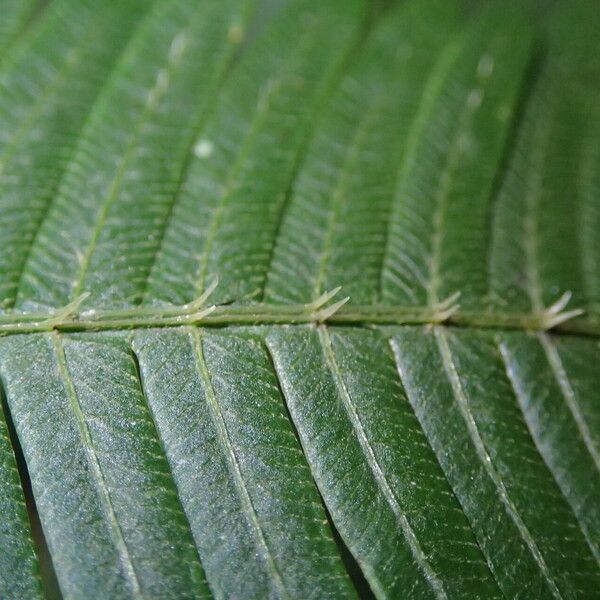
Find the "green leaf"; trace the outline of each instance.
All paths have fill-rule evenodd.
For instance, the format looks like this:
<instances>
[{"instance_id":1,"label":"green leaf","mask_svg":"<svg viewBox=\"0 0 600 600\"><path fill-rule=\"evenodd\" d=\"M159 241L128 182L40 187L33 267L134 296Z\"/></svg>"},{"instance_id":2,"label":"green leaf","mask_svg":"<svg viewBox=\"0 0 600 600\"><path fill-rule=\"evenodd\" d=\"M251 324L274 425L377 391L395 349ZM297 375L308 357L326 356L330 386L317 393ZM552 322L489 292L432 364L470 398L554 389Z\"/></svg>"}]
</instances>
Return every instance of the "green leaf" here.
<instances>
[{"instance_id":1,"label":"green leaf","mask_svg":"<svg viewBox=\"0 0 600 600\"><path fill-rule=\"evenodd\" d=\"M15 597L42 598L42 593L39 576L39 569L29 528L27 513L19 476L3 408L0 411L0 513L2 520L0 524L0 545L3 549L0 559L0 596L7 598Z\"/></svg>"},{"instance_id":2,"label":"green leaf","mask_svg":"<svg viewBox=\"0 0 600 600\"><path fill-rule=\"evenodd\" d=\"M507 372L512 382L525 419L536 445L578 518L596 557L600 561L600 456L598 440L599 429L591 429L595 415L584 412L580 404L594 397L598 376L595 369L581 380L577 380L598 357L598 343L581 340L577 342L554 340L546 334L540 332L538 339L507 335L503 336L500 348L507 365ZM571 364L574 358L584 359L582 370L582 364Z\"/></svg>"},{"instance_id":3,"label":"green leaf","mask_svg":"<svg viewBox=\"0 0 600 600\"><path fill-rule=\"evenodd\" d=\"M501 598L500 593L466 520L429 446L401 387L388 344L380 334L358 330L336 333L322 329L293 332L277 331L270 335L269 343L292 416L316 480L338 530L362 568L374 592L380 597L472 597Z\"/></svg>"},{"instance_id":4,"label":"green leaf","mask_svg":"<svg viewBox=\"0 0 600 600\"><path fill-rule=\"evenodd\" d=\"M114 8L109 12L100 3L59 0L52 3L29 37L25 38L6 59L0 74L0 221L3 233L0 239L0 305L13 306L33 240L43 234L39 230L71 155L74 144L94 100L133 28L149 4L138 0L126 0L114 3Z\"/></svg>"},{"instance_id":5,"label":"green leaf","mask_svg":"<svg viewBox=\"0 0 600 600\"><path fill-rule=\"evenodd\" d=\"M0 21L0 63L3 59L6 51L24 31L27 27L33 15L37 8L38 0L2 0L0 3L0 13L3 17Z\"/></svg>"},{"instance_id":6,"label":"green leaf","mask_svg":"<svg viewBox=\"0 0 600 600\"><path fill-rule=\"evenodd\" d=\"M491 297L499 305L537 311L555 302L567 291L572 293L574 304L586 310L588 319L597 323L600 274L600 248L598 240L598 177L600 158L597 141L600 130L600 40L591 31L599 21L590 2L580 1L571 3L555 17L549 27L547 58L537 65L537 81L525 110L510 163L494 207L492 244L490 258Z\"/></svg>"},{"instance_id":7,"label":"green leaf","mask_svg":"<svg viewBox=\"0 0 600 600\"><path fill-rule=\"evenodd\" d=\"M342 283L354 302L369 304L378 300L388 221L399 165L407 151L408 135L398 135L419 120L419 111L426 93L428 75L445 53L458 19L453 3L428 2L424 4L413 3L387 17L372 34L355 64L338 89L308 150L274 244L272 263L265 291L265 299L276 302L307 302Z\"/></svg>"},{"instance_id":8,"label":"green leaf","mask_svg":"<svg viewBox=\"0 0 600 600\"><path fill-rule=\"evenodd\" d=\"M193 300L205 289L214 275L218 275L222 282L214 296L215 301L228 302L262 295L270 264L273 241L279 228L282 210L309 136L317 123L343 68L351 59L364 25L366 9L363 0L332 0L326 3L306 0L294 3L294 8L279 16L276 23L263 39L243 57L220 95L219 106L199 134L187 177L175 206L149 279L149 298L181 303ZM198 194L205 198L205 202L198 203Z\"/></svg>"},{"instance_id":9,"label":"green leaf","mask_svg":"<svg viewBox=\"0 0 600 600\"><path fill-rule=\"evenodd\" d=\"M499 348L483 334L472 332L456 333L437 328L431 332L407 328L395 334L392 342L400 374L413 409L473 528L475 534L506 596L515 597L524 587L532 597L570 597L580 593L591 594L600 581L598 566L565 499L535 446L512 388ZM515 334L522 341L525 334ZM514 564L519 564L519 572L515 571ZM543 513L537 508L544 505Z\"/></svg>"},{"instance_id":10,"label":"green leaf","mask_svg":"<svg viewBox=\"0 0 600 600\"><path fill-rule=\"evenodd\" d=\"M194 0L176 3L159 2L132 39L88 118L54 201L32 245L17 294L17 307L33 302L58 307L85 291L91 293L95 304L133 303L139 300L150 268L152 257L160 243L173 198L185 170L190 145L195 133L214 103L213 97L239 41L237 30L243 26L243 11L239 2L206 2L200 10ZM135 227L131 226L131 215L138 215Z\"/></svg>"},{"instance_id":11,"label":"green leaf","mask_svg":"<svg viewBox=\"0 0 600 600\"><path fill-rule=\"evenodd\" d=\"M228 334L200 334L196 328L185 331L150 332L137 334L134 346L139 357L143 381L154 416L215 595L219 597L239 597L352 598L354 594L333 540L324 510L291 424L264 344L255 336Z\"/></svg>"},{"instance_id":12,"label":"green leaf","mask_svg":"<svg viewBox=\"0 0 600 600\"><path fill-rule=\"evenodd\" d=\"M53 333L40 336L15 336L8 339L1 367L11 410L31 475L36 502L63 593L67 596L182 598L209 597L197 553L148 407L141 392L134 359L127 343L115 337L68 338Z\"/></svg>"},{"instance_id":13,"label":"green leaf","mask_svg":"<svg viewBox=\"0 0 600 600\"><path fill-rule=\"evenodd\" d=\"M542 18L512 2L486 2L467 13L459 0L408 0L383 7L365 0L294 0L278 3L223 0L27 1L0 0L0 396L0 598L49 598L57 584L64 598L379 599L595 598L600 588L600 119L600 20L595 0L561 0Z\"/></svg>"},{"instance_id":14,"label":"green leaf","mask_svg":"<svg viewBox=\"0 0 600 600\"><path fill-rule=\"evenodd\" d=\"M390 227L381 275L382 299L387 303L435 305L457 291L461 292L461 303L467 307L481 303L486 281L487 213L496 170L501 156L511 118L516 107L517 95L527 64L531 33L520 13L495 6L492 10L481 15L451 40L432 69L416 118L406 136L407 146L399 172L390 218Z\"/></svg>"}]
</instances>

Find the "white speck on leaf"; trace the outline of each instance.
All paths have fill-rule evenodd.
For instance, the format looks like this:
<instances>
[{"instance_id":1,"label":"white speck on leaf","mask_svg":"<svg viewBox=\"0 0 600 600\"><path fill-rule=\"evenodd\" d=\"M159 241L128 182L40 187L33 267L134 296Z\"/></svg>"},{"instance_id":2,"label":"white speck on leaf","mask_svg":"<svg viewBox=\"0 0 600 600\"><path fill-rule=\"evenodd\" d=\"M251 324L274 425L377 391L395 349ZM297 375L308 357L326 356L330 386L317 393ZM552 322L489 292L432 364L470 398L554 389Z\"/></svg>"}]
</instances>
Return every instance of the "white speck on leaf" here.
<instances>
[{"instance_id":1,"label":"white speck on leaf","mask_svg":"<svg viewBox=\"0 0 600 600\"><path fill-rule=\"evenodd\" d=\"M468 96L468 107L473 110L478 108L481 104L483 100L484 96L484 92L479 88L474 88L476 89L471 90Z\"/></svg>"},{"instance_id":2,"label":"white speck on leaf","mask_svg":"<svg viewBox=\"0 0 600 600\"><path fill-rule=\"evenodd\" d=\"M178 63L180 60L185 50L188 43L188 37L186 32L179 32L174 38L170 46L169 51L169 61L172 63Z\"/></svg>"},{"instance_id":3,"label":"white speck on leaf","mask_svg":"<svg viewBox=\"0 0 600 600\"><path fill-rule=\"evenodd\" d=\"M478 76L488 78L486 77L490 77L493 72L494 68L494 60L492 56L488 54L484 54L480 59L477 68L477 72Z\"/></svg>"},{"instance_id":4,"label":"white speck on leaf","mask_svg":"<svg viewBox=\"0 0 600 600\"><path fill-rule=\"evenodd\" d=\"M194 148L194 152L195 156L201 159L205 159L211 156L214 150L214 145L210 140L202 139L195 144Z\"/></svg>"}]
</instances>

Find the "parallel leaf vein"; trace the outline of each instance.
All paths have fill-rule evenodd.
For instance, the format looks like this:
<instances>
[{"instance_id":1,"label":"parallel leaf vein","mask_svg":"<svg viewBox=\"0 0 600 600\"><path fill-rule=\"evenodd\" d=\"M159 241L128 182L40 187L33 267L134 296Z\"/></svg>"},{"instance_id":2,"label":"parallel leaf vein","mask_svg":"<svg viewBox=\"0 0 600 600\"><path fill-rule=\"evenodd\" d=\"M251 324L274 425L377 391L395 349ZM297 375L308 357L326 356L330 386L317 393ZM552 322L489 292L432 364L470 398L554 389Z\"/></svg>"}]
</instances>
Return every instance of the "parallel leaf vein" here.
<instances>
[{"instance_id":1,"label":"parallel leaf vein","mask_svg":"<svg viewBox=\"0 0 600 600\"><path fill-rule=\"evenodd\" d=\"M206 284L206 280L209 275L208 270L210 257L228 202L239 182L238 178L244 167L252 148L252 144L260 132L263 124L269 116L272 102L279 92L282 81L281 77L269 79L262 91L258 101L257 110L251 120L248 133L242 143L237 156L229 171L223 191L220 195L217 205L211 216L203 251L197 270L195 293L200 292ZM311 43L312 37L308 34L279 69L281 74L296 72L295 63L303 61L307 43Z\"/></svg>"},{"instance_id":2,"label":"parallel leaf vein","mask_svg":"<svg viewBox=\"0 0 600 600\"><path fill-rule=\"evenodd\" d=\"M594 444L592 435L588 425L577 403L575 393L556 347L554 343L546 333L538 333L538 338L545 352L547 360L569 410L572 415L583 442L592 458L597 469L600 471L600 455Z\"/></svg>"},{"instance_id":3,"label":"parallel leaf vein","mask_svg":"<svg viewBox=\"0 0 600 600\"><path fill-rule=\"evenodd\" d=\"M458 58L464 46L465 41L464 37L451 40L442 50L439 58L430 72L423 91L418 111L406 136L406 144L397 178L396 195L400 192L411 171L416 164L419 147L423 134L447 77L448 72ZM394 210L392 205L392 214L386 237L384 256L382 264L380 283L380 296L383 296L384 284L387 269L386 268L392 259L392 233L389 229L393 227L394 219Z\"/></svg>"},{"instance_id":4,"label":"parallel leaf vein","mask_svg":"<svg viewBox=\"0 0 600 600\"><path fill-rule=\"evenodd\" d=\"M80 435L99 497L102 506L104 511L115 546L119 555L124 572L134 597L143 600L143 596L138 577L112 503L109 490L94 448L93 442L69 372L61 339L59 333L52 333L51 338L59 372L67 392L71 409L76 420Z\"/></svg>"},{"instance_id":5,"label":"parallel leaf vein","mask_svg":"<svg viewBox=\"0 0 600 600\"><path fill-rule=\"evenodd\" d=\"M417 537L401 507L374 452L360 418L355 408L337 363L329 334L325 326L321 326L318 330L319 338L328 367L334 379L337 390L352 424L363 453L374 477L396 519L400 525L415 561L429 583L437 598L444 600L448 598L442 582L430 563Z\"/></svg>"},{"instance_id":6,"label":"parallel leaf vein","mask_svg":"<svg viewBox=\"0 0 600 600\"><path fill-rule=\"evenodd\" d=\"M109 213L111 207L117 199L121 184L127 172L128 163L137 149L137 142L144 129L146 122L157 108L161 99L169 89L171 74L181 62L182 54L186 51L186 46L176 60L169 60L164 70L157 71L157 77L155 85L148 94L147 99L135 128L128 140L124 153L119 162L118 168L111 182L109 190L103 204L89 243L83 254L75 283L73 287L72 297L77 297L81 292L92 256L96 248ZM178 35L186 35L183 31Z\"/></svg>"},{"instance_id":7,"label":"parallel leaf vein","mask_svg":"<svg viewBox=\"0 0 600 600\"><path fill-rule=\"evenodd\" d=\"M463 418L481 464L495 486L509 516L514 523L544 577L553 596L558 599L563 598L538 546L509 495L501 475L495 468L478 428L477 424L469 406L469 401L460 380L445 333L440 327L435 327L434 332L439 351L447 377L452 389L456 403Z\"/></svg>"},{"instance_id":8,"label":"parallel leaf vein","mask_svg":"<svg viewBox=\"0 0 600 600\"><path fill-rule=\"evenodd\" d=\"M244 480L239 462L223 416L211 382L211 377L204 359L200 335L197 329L190 329L190 336L194 351L197 371L201 379L212 418L217 431L220 444L223 449L243 510L251 527L258 546L265 560L266 566L276 587L283 598L292 598L286 588L282 577L279 571L268 546L262 527Z\"/></svg>"},{"instance_id":9,"label":"parallel leaf vein","mask_svg":"<svg viewBox=\"0 0 600 600\"><path fill-rule=\"evenodd\" d=\"M312 296L317 297L323 292L322 288L325 282L327 265L332 253L336 223L344 201L344 197L350 184L353 171L360 156L361 146L368 134L371 122L382 108L382 103L374 103L367 111L360 124L346 153L337 186L333 192L327 225L325 239L318 264Z\"/></svg>"}]
</instances>

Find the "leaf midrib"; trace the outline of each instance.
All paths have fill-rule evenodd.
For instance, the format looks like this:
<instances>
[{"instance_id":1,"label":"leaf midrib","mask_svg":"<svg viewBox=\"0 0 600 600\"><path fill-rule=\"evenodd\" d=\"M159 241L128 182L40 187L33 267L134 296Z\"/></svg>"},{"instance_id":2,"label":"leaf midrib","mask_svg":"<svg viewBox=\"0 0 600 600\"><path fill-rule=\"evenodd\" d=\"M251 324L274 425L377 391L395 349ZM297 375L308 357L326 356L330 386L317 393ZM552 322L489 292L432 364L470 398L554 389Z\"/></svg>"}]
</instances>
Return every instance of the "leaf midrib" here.
<instances>
[{"instance_id":1,"label":"leaf midrib","mask_svg":"<svg viewBox=\"0 0 600 600\"><path fill-rule=\"evenodd\" d=\"M254 325L296 325L322 323L339 326L445 325L479 329L512 330L531 332L557 331L563 333L596 338L600 338L600 316L593 313L550 326L546 322L548 311L530 312L492 312L484 308L478 311L458 309L450 315L434 306L378 305L358 305L346 304L325 318L321 316L325 307L308 304L282 304L256 303L243 305L228 304L211 307L198 307L196 312L190 312L190 305L176 306L171 305L136 307L120 310L98 310L90 307L80 312L69 312L64 308L50 308L37 312L23 312L11 311L0 315L0 336L55 331L71 332L82 331L101 331L192 326L215 327Z\"/></svg>"}]
</instances>

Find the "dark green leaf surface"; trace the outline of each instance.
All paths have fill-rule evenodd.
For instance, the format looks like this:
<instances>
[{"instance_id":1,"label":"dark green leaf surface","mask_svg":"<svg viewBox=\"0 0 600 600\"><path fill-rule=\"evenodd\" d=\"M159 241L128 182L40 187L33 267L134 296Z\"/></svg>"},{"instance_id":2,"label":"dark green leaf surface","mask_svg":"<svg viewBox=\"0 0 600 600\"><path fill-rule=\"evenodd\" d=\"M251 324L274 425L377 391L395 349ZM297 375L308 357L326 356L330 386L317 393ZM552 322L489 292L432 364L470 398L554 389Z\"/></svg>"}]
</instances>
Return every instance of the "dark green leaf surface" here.
<instances>
[{"instance_id":1,"label":"dark green leaf surface","mask_svg":"<svg viewBox=\"0 0 600 600\"><path fill-rule=\"evenodd\" d=\"M2 356L0 367L11 410L31 475L38 508L62 590L68 596L126 598L202 598L208 595L197 553L148 407L141 392L133 357L126 343L118 338L64 338L56 333L43 336L10 338Z\"/></svg>"},{"instance_id":2,"label":"dark green leaf surface","mask_svg":"<svg viewBox=\"0 0 600 600\"><path fill-rule=\"evenodd\" d=\"M2 228L0 239L0 304L4 307L13 305L31 245L45 216L90 107L133 28L150 3L139 0L126 0L113 3L111 12L99 2L81 2L77 0L56 0L47 10L29 37L25 38L5 60L0 73L0 224ZM51 241L42 235L40 243Z\"/></svg>"},{"instance_id":3,"label":"dark green leaf surface","mask_svg":"<svg viewBox=\"0 0 600 600\"><path fill-rule=\"evenodd\" d=\"M573 515L533 444L509 381L498 348L473 333L455 334L439 328L431 332L407 328L394 336L393 345L400 374L412 406L446 474L471 522L480 544L492 566L506 595L512 597L517 594L526 572L528 593L536 597L575 597L592 591L598 584L598 567L576 523ZM542 501L545 509L542 515L537 507ZM485 374L477 378L470 377L471 373Z\"/></svg>"},{"instance_id":4,"label":"dark green leaf surface","mask_svg":"<svg viewBox=\"0 0 600 600\"><path fill-rule=\"evenodd\" d=\"M562 350L547 334L539 334L538 339L519 336L503 335L500 347L507 365L507 372L513 384L525 419L537 446L579 519L597 559L600 560L600 454L598 450L598 430L591 431L591 424L580 407L580 397L589 398L597 394L597 371L598 347L596 343L574 345L575 352L586 357L585 367L591 367L592 374L574 387L569 377L585 372L575 366L570 368L571 374L565 367L561 354L569 360L569 346L562 343ZM582 383L588 393L581 389ZM560 451L568 446L568 451Z\"/></svg>"},{"instance_id":5,"label":"dark green leaf surface","mask_svg":"<svg viewBox=\"0 0 600 600\"><path fill-rule=\"evenodd\" d=\"M3 551L0 555L0 598L43 598L39 577L39 569L31 537L23 493L6 421L0 406L0 547Z\"/></svg>"},{"instance_id":6,"label":"dark green leaf surface","mask_svg":"<svg viewBox=\"0 0 600 600\"><path fill-rule=\"evenodd\" d=\"M277 331L269 335L269 344L291 413L316 480L337 528L361 566L372 588L379 597L441 598L456 597L492 598L501 596L466 520L424 436L400 385L389 347L384 338L376 333L361 331L330 333L326 328L293 332Z\"/></svg>"},{"instance_id":7,"label":"dark green leaf surface","mask_svg":"<svg viewBox=\"0 0 600 600\"><path fill-rule=\"evenodd\" d=\"M43 6L0 0L0 371L3 399L0 427L0 599L40 598L52 592L47 573L55 572L63 598L339 599L555 599L598 598L600 587L600 51L597 0L565 0L540 21L514 2L488 2L468 16L458 0L405 0L380 11L367 0L289 0L269 11L244 0L51 0Z\"/></svg>"},{"instance_id":8,"label":"dark green leaf surface","mask_svg":"<svg viewBox=\"0 0 600 600\"><path fill-rule=\"evenodd\" d=\"M203 335L194 328L188 332L150 332L136 335L135 347L139 357L145 390L170 462L214 593L218 597L237 597L351 598L355 595L343 567L309 470L291 425L264 345L255 336Z\"/></svg>"}]
</instances>

